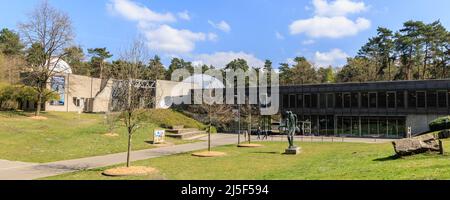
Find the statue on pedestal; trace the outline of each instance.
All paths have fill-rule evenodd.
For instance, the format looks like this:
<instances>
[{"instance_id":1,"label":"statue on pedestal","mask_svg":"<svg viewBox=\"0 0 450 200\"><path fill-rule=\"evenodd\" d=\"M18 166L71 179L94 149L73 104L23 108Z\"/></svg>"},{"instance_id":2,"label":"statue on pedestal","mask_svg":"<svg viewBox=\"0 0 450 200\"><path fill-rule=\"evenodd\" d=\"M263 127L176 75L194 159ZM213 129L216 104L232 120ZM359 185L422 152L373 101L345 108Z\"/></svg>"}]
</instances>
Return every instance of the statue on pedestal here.
<instances>
[{"instance_id":1,"label":"statue on pedestal","mask_svg":"<svg viewBox=\"0 0 450 200\"><path fill-rule=\"evenodd\" d=\"M287 136L289 144L289 146L287 150L286 148L285 154L292 154L296 155L296 154L300 153L300 147L295 146L294 143L294 139L295 133L299 131L300 130L297 125L298 121L297 115L293 113L291 112L293 111L286 111L285 115L285 119L284 119L282 124L280 127L280 131L284 131L284 132Z\"/></svg>"}]
</instances>

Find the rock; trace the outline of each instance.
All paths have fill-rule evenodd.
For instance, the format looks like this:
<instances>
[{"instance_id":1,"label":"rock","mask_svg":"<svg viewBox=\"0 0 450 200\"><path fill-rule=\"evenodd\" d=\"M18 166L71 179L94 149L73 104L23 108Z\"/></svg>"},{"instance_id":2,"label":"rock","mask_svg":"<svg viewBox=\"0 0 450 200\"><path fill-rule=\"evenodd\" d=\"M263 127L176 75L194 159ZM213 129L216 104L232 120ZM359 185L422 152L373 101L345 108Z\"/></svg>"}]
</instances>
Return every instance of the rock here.
<instances>
[{"instance_id":1,"label":"rock","mask_svg":"<svg viewBox=\"0 0 450 200\"><path fill-rule=\"evenodd\" d=\"M450 130L446 130L439 132L439 139L445 139L450 138Z\"/></svg>"},{"instance_id":2,"label":"rock","mask_svg":"<svg viewBox=\"0 0 450 200\"><path fill-rule=\"evenodd\" d=\"M425 136L420 136L415 138L398 140L394 142L393 143L394 149L397 155L400 156L405 156L433 151L439 152L440 150L439 143L437 139L432 135L423 135Z\"/></svg>"}]
</instances>

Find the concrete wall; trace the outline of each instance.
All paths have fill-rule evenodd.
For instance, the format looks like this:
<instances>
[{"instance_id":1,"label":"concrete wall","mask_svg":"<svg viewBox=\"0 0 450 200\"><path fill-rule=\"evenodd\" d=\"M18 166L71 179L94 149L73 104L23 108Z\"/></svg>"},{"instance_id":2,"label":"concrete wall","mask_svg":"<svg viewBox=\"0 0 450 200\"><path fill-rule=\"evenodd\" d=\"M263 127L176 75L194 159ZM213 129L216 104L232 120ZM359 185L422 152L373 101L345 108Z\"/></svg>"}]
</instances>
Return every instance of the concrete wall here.
<instances>
[{"instance_id":1,"label":"concrete wall","mask_svg":"<svg viewBox=\"0 0 450 200\"><path fill-rule=\"evenodd\" d=\"M158 80L156 84L155 108L160 109L166 109L170 107L172 102L172 97L176 97L187 96L189 95L191 90L193 89L197 89L198 87L196 84L179 82L169 81Z\"/></svg>"},{"instance_id":2,"label":"concrete wall","mask_svg":"<svg viewBox=\"0 0 450 200\"><path fill-rule=\"evenodd\" d=\"M100 91L101 87L102 80L101 79L84 76L69 74L59 74L55 76L65 76L65 104L60 106L58 105L51 105L49 101L46 104L46 111L74 112L80 111L80 108L76 106L74 98L87 99L94 98L93 112L105 112L108 110L108 106L110 99L111 93L111 89L112 81L108 81L107 85L103 91Z\"/></svg>"},{"instance_id":3,"label":"concrete wall","mask_svg":"<svg viewBox=\"0 0 450 200\"><path fill-rule=\"evenodd\" d=\"M106 85L106 87L101 90L102 83L101 79L84 76L69 74L58 74L55 76L61 76L65 77L65 104L60 106L58 105L51 105L49 101L46 104L46 111L73 112L77 112L81 109L77 107L73 98L84 99L94 99L93 104L92 112L107 112L111 97L113 81L111 79ZM187 96L193 87L196 88L199 86L188 83L168 81L158 80L156 84L155 101L157 109L168 109L171 105L172 97ZM50 85L48 87L50 90Z\"/></svg>"},{"instance_id":4,"label":"concrete wall","mask_svg":"<svg viewBox=\"0 0 450 200\"><path fill-rule=\"evenodd\" d=\"M407 128L410 127L412 128L412 134L416 134L421 133L428 131L429 131L429 123L434 120L440 117L442 117L445 115L435 115L431 114L425 115L418 115L410 114L412 115L407 115L406 122L406 126Z\"/></svg>"}]
</instances>

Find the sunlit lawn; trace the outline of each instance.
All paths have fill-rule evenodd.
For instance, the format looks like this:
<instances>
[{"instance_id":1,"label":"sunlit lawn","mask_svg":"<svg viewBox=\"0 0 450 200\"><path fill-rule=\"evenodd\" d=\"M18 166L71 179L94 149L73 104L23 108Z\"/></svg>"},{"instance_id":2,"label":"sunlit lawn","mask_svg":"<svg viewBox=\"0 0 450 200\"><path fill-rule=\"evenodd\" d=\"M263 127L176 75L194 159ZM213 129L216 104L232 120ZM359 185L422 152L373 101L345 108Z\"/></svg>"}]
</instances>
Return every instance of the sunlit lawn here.
<instances>
[{"instance_id":1,"label":"sunlit lawn","mask_svg":"<svg viewBox=\"0 0 450 200\"><path fill-rule=\"evenodd\" d=\"M108 126L103 114L86 114L51 112L42 114L49 119L43 121L30 119L29 116L33 113L0 112L0 159L16 161L35 162L48 162L115 153L124 152L127 150L127 136L124 126L115 130L119 137L109 137L104 135L108 132ZM156 124L152 123L143 124L141 129L133 135L133 150L153 148L148 142L153 139L152 135L153 129L158 127L165 120L157 118L162 122ZM167 111L157 111L156 115L166 118L175 117L186 120L177 113L169 110ZM167 138L168 141L175 144L186 143L185 141ZM188 120L184 123L195 123Z\"/></svg>"},{"instance_id":2,"label":"sunlit lawn","mask_svg":"<svg viewBox=\"0 0 450 200\"><path fill-rule=\"evenodd\" d=\"M107 180L124 179L144 179L205 180L239 179L298 180L336 180L361 179L365 180L406 179L450 179L450 157L447 151L445 156L433 154L427 154L398 159L391 157L394 153L391 144L328 143L298 143L303 149L302 154L295 156L281 154L286 147L286 143L273 142L269 143L263 143L266 147L254 149L239 149L234 146L215 147L214 151L226 152L228 156L219 158L202 158L192 157L189 153L135 162L134 165L150 166L158 169L161 173L146 177L128 177L114 178L102 176L102 171L106 168L78 172L47 178L49 179L78 180L103 179ZM445 141L445 146L450 146L450 141Z\"/></svg>"}]
</instances>

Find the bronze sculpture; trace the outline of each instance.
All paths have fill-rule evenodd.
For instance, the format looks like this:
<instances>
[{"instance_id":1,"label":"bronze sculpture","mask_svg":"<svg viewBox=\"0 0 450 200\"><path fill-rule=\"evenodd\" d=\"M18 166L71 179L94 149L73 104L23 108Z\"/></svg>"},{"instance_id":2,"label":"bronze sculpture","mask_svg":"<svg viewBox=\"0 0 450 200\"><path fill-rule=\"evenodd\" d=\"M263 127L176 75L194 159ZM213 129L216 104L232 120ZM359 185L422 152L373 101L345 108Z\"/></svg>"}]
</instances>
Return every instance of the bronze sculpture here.
<instances>
[{"instance_id":1,"label":"bronze sculpture","mask_svg":"<svg viewBox=\"0 0 450 200\"><path fill-rule=\"evenodd\" d=\"M297 125L298 121L297 115L293 113L290 111L286 111L285 116L285 118L281 126L280 127L280 131L284 131L286 134L288 139L289 145L288 149L286 149L285 154L297 154L300 152L300 148L294 145L294 139L295 133L299 131L299 129Z\"/></svg>"}]
</instances>

